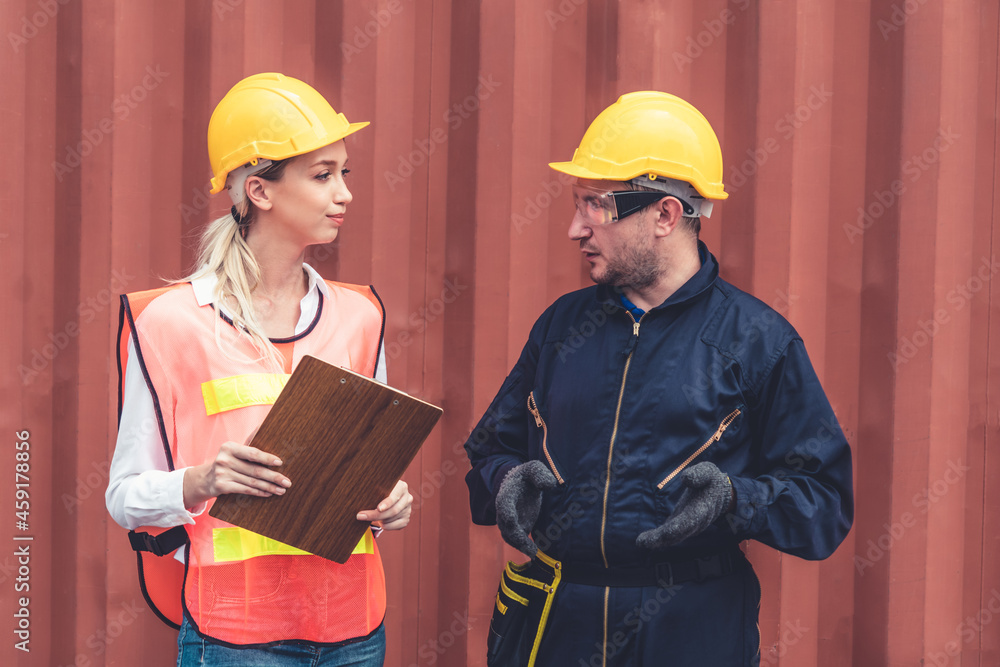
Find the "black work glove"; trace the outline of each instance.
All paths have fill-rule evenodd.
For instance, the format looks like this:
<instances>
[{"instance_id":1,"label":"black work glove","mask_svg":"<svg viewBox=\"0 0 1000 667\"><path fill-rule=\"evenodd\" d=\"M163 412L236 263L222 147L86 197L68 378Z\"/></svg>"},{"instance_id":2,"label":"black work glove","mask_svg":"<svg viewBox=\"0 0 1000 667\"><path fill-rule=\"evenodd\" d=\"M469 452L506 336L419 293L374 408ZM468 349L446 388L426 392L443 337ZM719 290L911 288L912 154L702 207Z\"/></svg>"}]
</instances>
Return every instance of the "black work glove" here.
<instances>
[{"instance_id":1,"label":"black work glove","mask_svg":"<svg viewBox=\"0 0 1000 667\"><path fill-rule=\"evenodd\" d=\"M504 541L530 557L534 558L538 548L529 535L539 515L543 490L549 490L557 487L557 480L543 461L532 460L512 468L505 476L501 483L495 500L497 523Z\"/></svg>"},{"instance_id":2,"label":"black work glove","mask_svg":"<svg viewBox=\"0 0 1000 667\"><path fill-rule=\"evenodd\" d=\"M652 549L662 549L676 544L705 530L727 510L733 498L731 483L727 475L723 473L712 462L703 462L693 466L684 472L682 479L684 490L678 503L673 512L661 526L641 533L636 540L637 546Z\"/></svg>"}]
</instances>

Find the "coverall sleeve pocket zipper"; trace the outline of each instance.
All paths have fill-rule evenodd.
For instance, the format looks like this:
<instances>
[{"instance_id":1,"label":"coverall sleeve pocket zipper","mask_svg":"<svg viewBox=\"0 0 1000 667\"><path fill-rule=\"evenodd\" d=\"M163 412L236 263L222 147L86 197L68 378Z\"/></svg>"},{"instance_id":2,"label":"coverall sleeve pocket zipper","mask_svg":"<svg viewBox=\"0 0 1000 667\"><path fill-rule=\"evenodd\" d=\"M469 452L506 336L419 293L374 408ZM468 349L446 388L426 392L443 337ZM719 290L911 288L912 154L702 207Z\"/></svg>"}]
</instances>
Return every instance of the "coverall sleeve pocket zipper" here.
<instances>
[{"instance_id":1,"label":"coverall sleeve pocket zipper","mask_svg":"<svg viewBox=\"0 0 1000 667\"><path fill-rule=\"evenodd\" d=\"M742 413L742 408L738 407L726 416L720 423L713 435L657 485L657 489L660 490L684 470L695 459L703 453L712 445L720 440L725 432L730 426Z\"/></svg>"},{"instance_id":2,"label":"coverall sleeve pocket zipper","mask_svg":"<svg viewBox=\"0 0 1000 667\"><path fill-rule=\"evenodd\" d=\"M559 485L563 485L565 483L564 479L558 470L550 453L547 446L547 426L539 411L532 391L527 398L527 406L535 421L537 427L542 430L542 450L549 466Z\"/></svg>"}]
</instances>

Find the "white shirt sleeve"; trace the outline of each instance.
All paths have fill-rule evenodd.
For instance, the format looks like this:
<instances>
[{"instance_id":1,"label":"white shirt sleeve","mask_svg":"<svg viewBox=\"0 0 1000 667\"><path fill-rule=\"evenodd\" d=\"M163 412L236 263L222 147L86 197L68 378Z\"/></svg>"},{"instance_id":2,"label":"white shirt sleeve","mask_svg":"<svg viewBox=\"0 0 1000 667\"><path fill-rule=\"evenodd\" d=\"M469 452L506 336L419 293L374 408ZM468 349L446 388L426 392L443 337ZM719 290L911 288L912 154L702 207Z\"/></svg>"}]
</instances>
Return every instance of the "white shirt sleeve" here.
<instances>
[{"instance_id":1,"label":"white shirt sleeve","mask_svg":"<svg viewBox=\"0 0 1000 667\"><path fill-rule=\"evenodd\" d=\"M169 471L165 452L160 436L151 393L146 384L139 364L135 359L135 349L130 339L123 395L123 408L116 445L109 473L109 484L106 494L106 504L110 514L118 524L127 529L149 526L165 527L194 523L194 517L205 510L204 502L190 511L183 507L183 479L186 469Z\"/></svg>"},{"instance_id":2,"label":"white shirt sleeve","mask_svg":"<svg viewBox=\"0 0 1000 667\"><path fill-rule=\"evenodd\" d=\"M385 350L384 341L382 341L380 348L376 370L374 379L383 384L388 385L387 376L387 369L385 357Z\"/></svg>"}]
</instances>

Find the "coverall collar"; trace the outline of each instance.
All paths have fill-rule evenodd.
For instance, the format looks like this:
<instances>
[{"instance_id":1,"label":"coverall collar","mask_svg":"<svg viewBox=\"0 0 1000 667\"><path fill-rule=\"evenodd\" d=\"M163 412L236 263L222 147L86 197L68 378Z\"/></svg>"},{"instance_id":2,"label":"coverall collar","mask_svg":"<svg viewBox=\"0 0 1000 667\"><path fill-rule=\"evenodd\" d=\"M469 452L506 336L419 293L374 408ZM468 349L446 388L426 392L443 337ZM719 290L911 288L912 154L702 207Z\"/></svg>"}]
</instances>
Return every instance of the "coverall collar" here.
<instances>
[{"instance_id":1,"label":"coverall collar","mask_svg":"<svg viewBox=\"0 0 1000 667\"><path fill-rule=\"evenodd\" d=\"M701 266L698 272L661 304L649 310L659 310L695 299L708 290L714 283L718 277L719 269L717 261L703 242L698 240L698 249ZM597 298L599 303L610 303L619 308L623 307L620 298L620 289L607 285L598 285Z\"/></svg>"}]
</instances>

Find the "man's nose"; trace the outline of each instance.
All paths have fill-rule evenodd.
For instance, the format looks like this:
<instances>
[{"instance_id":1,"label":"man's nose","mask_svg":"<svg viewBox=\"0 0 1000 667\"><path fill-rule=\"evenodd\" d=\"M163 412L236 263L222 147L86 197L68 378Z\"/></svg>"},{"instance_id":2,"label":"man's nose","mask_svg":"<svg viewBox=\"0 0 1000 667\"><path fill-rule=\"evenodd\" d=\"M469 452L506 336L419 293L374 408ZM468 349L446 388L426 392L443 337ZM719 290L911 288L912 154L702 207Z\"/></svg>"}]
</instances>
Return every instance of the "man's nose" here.
<instances>
[{"instance_id":1,"label":"man's nose","mask_svg":"<svg viewBox=\"0 0 1000 667\"><path fill-rule=\"evenodd\" d=\"M576 209L568 230L568 235L571 240L578 240L589 237L593 232L584 217L577 208Z\"/></svg>"}]
</instances>

